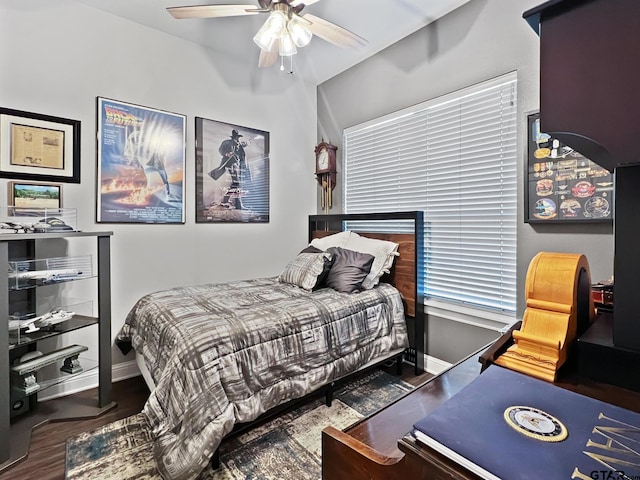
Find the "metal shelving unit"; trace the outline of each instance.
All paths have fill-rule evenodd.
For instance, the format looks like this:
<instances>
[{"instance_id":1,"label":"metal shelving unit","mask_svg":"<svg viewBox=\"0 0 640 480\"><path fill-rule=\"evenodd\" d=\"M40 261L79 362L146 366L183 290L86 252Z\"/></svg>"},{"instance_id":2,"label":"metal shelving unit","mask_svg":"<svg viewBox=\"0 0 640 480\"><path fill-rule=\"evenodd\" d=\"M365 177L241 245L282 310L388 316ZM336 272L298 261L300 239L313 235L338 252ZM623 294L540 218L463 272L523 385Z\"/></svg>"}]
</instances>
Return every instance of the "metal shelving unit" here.
<instances>
[{"instance_id":1,"label":"metal shelving unit","mask_svg":"<svg viewBox=\"0 0 640 480\"><path fill-rule=\"evenodd\" d=\"M0 272L8 272L0 277L0 342L7 347L4 356L0 362L0 473L28 456L31 431L49 422L95 417L116 406L111 400L111 341L110 238L113 232L71 232L54 233L21 233L0 235ZM10 344L8 323L10 314L15 307L14 302L33 306L35 301L34 289L23 291L10 293L9 277L10 265L15 258L38 258L37 245L44 241L63 238L72 239L78 237L95 237L97 257L97 284L98 318L77 315L52 329L31 334L17 344ZM64 397L41 403L37 403L37 392L29 395L29 411L12 418L10 360L17 349L34 351L39 341L98 324L98 360L99 382L98 393L95 405L88 405Z\"/></svg>"}]
</instances>

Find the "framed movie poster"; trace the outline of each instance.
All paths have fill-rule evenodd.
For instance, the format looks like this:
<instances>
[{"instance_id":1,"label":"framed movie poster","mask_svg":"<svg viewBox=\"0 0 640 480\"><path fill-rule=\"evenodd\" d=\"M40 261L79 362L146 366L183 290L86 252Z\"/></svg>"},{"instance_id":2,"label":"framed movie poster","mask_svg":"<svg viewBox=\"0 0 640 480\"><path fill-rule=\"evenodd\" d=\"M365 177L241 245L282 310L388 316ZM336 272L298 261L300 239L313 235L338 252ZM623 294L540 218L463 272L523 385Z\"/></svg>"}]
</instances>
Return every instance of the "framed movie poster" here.
<instances>
[{"instance_id":1,"label":"framed movie poster","mask_svg":"<svg viewBox=\"0 0 640 480\"><path fill-rule=\"evenodd\" d=\"M97 97L98 181L97 221L108 223L155 223L172 224L185 222L183 195L186 151L186 117L183 115L104 98Z\"/></svg>"},{"instance_id":2,"label":"framed movie poster","mask_svg":"<svg viewBox=\"0 0 640 480\"><path fill-rule=\"evenodd\" d=\"M80 183L80 121L29 112L0 108L0 177L31 181L43 181L73 183Z\"/></svg>"},{"instance_id":3,"label":"framed movie poster","mask_svg":"<svg viewBox=\"0 0 640 480\"><path fill-rule=\"evenodd\" d=\"M269 132L227 123L196 117L195 128L196 152L196 223L269 223Z\"/></svg>"},{"instance_id":4,"label":"framed movie poster","mask_svg":"<svg viewBox=\"0 0 640 480\"><path fill-rule=\"evenodd\" d=\"M528 146L525 200L525 221L529 223L544 223L567 222L578 223L612 221L613 217L614 179L612 173L551 136L541 131L539 113L528 114Z\"/></svg>"}]
</instances>

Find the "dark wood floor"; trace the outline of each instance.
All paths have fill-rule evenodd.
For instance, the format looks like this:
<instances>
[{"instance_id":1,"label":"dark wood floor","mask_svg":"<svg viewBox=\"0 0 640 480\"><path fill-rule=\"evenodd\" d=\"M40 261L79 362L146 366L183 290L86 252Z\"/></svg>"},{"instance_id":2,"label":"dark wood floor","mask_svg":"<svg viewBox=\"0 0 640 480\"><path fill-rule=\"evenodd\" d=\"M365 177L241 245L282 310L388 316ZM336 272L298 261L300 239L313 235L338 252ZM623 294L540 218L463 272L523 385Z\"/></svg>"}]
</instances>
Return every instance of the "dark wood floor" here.
<instances>
[{"instance_id":1,"label":"dark wood floor","mask_svg":"<svg viewBox=\"0 0 640 480\"><path fill-rule=\"evenodd\" d=\"M49 423L37 429L32 435L29 455L25 460L10 468L0 475L0 480L64 480L65 472L65 443L67 438L99 427L117 420L140 412L149 394L148 389L141 376L113 383L112 398L118 405L103 415L94 419ZM414 376L412 367L404 366L402 378L413 385L420 385L432 375L425 373L419 376ZM81 397L96 397L96 390L88 390L74 395ZM386 368L391 373L395 373L395 366Z\"/></svg>"},{"instance_id":2,"label":"dark wood floor","mask_svg":"<svg viewBox=\"0 0 640 480\"><path fill-rule=\"evenodd\" d=\"M417 376L415 374L413 365L404 364L402 374L401 376L403 380L409 383L414 386L422 385L424 382L433 377L433 375L425 372ZM391 364L385 368L384 366L381 368L389 373L395 375L397 371L395 364Z\"/></svg>"},{"instance_id":3,"label":"dark wood floor","mask_svg":"<svg viewBox=\"0 0 640 480\"><path fill-rule=\"evenodd\" d=\"M140 412L148 396L149 391L141 376L113 383L112 399L117 403L116 407L97 418L78 421L66 421L49 423L35 430L31 438L29 455L25 460L10 468L0 475L0 480L63 480L65 476L65 446L66 438L94 429L117 420ZM96 390L90 390L73 395L80 397L97 398Z\"/></svg>"}]
</instances>

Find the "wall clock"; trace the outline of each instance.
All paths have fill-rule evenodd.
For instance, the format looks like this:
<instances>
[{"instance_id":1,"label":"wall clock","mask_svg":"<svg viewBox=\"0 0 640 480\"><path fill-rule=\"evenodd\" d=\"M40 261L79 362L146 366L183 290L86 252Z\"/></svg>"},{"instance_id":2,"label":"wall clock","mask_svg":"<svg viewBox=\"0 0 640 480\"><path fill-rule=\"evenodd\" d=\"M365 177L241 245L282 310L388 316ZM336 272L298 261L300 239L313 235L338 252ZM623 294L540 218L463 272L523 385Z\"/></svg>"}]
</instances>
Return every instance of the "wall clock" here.
<instances>
[{"instance_id":1,"label":"wall clock","mask_svg":"<svg viewBox=\"0 0 640 480\"><path fill-rule=\"evenodd\" d=\"M336 184L336 155L337 147L323 140L315 148L315 170L316 178L321 188L321 207L326 214L332 206L332 192Z\"/></svg>"}]
</instances>

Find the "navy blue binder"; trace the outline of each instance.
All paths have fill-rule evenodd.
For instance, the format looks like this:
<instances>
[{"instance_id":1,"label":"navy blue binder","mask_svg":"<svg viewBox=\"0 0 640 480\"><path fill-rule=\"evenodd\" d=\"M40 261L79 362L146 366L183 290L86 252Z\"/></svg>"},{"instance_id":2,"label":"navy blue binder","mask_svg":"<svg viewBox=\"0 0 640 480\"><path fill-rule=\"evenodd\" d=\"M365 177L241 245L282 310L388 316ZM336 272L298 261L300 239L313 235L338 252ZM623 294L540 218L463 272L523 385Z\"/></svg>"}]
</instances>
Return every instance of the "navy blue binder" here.
<instances>
[{"instance_id":1,"label":"navy blue binder","mask_svg":"<svg viewBox=\"0 0 640 480\"><path fill-rule=\"evenodd\" d=\"M417 440L454 459L481 477L488 479L518 480L589 479L597 478L640 479L640 414L572 392L544 381L492 364L478 377L429 415L414 424Z\"/></svg>"}]
</instances>

